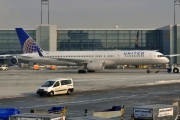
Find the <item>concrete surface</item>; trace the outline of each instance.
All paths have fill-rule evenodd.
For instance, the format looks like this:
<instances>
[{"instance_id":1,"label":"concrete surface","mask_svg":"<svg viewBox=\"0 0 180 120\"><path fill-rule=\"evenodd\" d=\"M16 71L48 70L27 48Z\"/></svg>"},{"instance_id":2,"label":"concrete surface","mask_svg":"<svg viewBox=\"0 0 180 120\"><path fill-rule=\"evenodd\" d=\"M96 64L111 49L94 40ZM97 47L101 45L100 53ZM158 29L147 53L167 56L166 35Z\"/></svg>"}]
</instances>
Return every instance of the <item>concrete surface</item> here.
<instances>
[{"instance_id":1,"label":"concrete surface","mask_svg":"<svg viewBox=\"0 0 180 120\"><path fill-rule=\"evenodd\" d=\"M0 98L9 97L21 96L31 94L35 94L38 87L44 82L49 79L54 78L73 78L74 82L75 92L81 91L98 90L105 89L109 89L122 87L135 86L162 84L175 83L179 83L180 81L180 77L179 79L180 74L168 73L164 72L154 73L146 73L146 69L124 69L110 70L106 70L94 73L80 74L77 73L77 70L57 69L59 70L43 70L45 69L38 70L34 70L26 68L9 68L9 70L7 71L1 71L0 74Z\"/></svg>"}]
</instances>

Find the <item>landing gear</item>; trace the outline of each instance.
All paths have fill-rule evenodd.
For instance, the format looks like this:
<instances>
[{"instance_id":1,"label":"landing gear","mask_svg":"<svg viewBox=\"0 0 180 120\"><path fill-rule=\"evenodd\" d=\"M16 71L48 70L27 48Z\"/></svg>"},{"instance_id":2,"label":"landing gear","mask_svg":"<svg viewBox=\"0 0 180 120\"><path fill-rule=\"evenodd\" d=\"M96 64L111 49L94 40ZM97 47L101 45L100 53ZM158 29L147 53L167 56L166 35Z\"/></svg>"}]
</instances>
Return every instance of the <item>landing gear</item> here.
<instances>
[{"instance_id":1,"label":"landing gear","mask_svg":"<svg viewBox=\"0 0 180 120\"><path fill-rule=\"evenodd\" d=\"M94 72L96 71L90 70L87 71L90 72Z\"/></svg>"},{"instance_id":2,"label":"landing gear","mask_svg":"<svg viewBox=\"0 0 180 120\"><path fill-rule=\"evenodd\" d=\"M82 70L78 70L78 73L87 73L87 70L83 69Z\"/></svg>"},{"instance_id":3,"label":"landing gear","mask_svg":"<svg viewBox=\"0 0 180 120\"><path fill-rule=\"evenodd\" d=\"M81 69L83 70L78 70L78 73L83 73L92 72L96 72L92 70Z\"/></svg>"}]
</instances>

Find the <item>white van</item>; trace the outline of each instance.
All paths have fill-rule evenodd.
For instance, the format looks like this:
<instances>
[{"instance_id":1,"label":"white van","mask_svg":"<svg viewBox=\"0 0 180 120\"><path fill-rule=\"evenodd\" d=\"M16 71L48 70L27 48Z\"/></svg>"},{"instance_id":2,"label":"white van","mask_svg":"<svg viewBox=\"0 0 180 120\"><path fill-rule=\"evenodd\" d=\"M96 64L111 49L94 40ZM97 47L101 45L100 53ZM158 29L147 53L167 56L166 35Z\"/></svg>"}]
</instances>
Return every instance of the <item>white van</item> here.
<instances>
[{"instance_id":1,"label":"white van","mask_svg":"<svg viewBox=\"0 0 180 120\"><path fill-rule=\"evenodd\" d=\"M55 79L50 79L48 80L38 88L37 93L37 94L41 96L45 95L52 96L59 94L67 94L69 95L74 91L73 82L72 78L57 78Z\"/></svg>"}]
</instances>

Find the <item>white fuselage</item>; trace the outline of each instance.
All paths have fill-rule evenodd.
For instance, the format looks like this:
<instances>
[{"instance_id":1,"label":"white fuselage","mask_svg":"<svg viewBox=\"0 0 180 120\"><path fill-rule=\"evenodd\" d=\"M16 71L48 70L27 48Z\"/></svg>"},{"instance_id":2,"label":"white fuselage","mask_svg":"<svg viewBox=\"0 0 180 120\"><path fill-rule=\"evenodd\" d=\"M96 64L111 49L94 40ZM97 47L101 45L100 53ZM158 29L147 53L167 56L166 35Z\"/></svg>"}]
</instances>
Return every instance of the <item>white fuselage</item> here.
<instances>
[{"instance_id":1,"label":"white fuselage","mask_svg":"<svg viewBox=\"0 0 180 120\"><path fill-rule=\"evenodd\" d=\"M18 57L21 59L37 63L52 65L69 66L76 66L80 65L94 61L103 62L105 63L105 66L118 65L129 65L127 64L134 65L139 65L158 64L167 64L169 61L169 59L165 57L162 57L163 54L156 51L140 50L130 50L124 51L118 50L116 51L53 51L55 52L47 51L49 52L45 51L42 52L43 56L44 57L40 57L38 53L32 53L22 54Z\"/></svg>"}]
</instances>

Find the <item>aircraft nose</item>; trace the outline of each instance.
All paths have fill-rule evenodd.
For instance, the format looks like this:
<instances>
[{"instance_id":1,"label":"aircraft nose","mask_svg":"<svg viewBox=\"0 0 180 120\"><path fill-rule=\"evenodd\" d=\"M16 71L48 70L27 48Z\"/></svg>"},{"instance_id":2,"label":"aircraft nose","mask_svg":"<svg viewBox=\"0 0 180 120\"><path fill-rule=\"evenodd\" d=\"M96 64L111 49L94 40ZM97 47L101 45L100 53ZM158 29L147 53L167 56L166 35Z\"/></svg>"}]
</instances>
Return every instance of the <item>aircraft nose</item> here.
<instances>
[{"instance_id":1,"label":"aircraft nose","mask_svg":"<svg viewBox=\"0 0 180 120\"><path fill-rule=\"evenodd\" d=\"M167 58L165 58L166 63L169 63L169 59Z\"/></svg>"}]
</instances>

